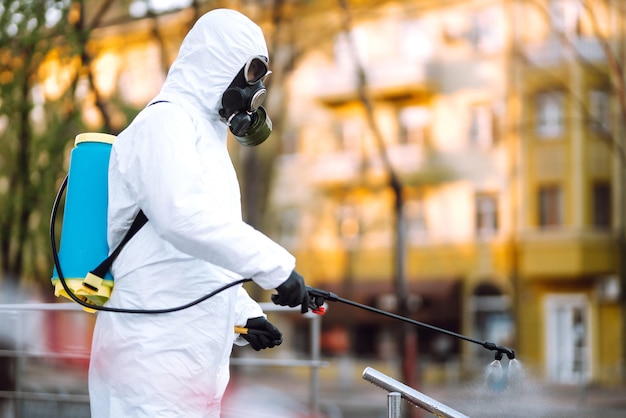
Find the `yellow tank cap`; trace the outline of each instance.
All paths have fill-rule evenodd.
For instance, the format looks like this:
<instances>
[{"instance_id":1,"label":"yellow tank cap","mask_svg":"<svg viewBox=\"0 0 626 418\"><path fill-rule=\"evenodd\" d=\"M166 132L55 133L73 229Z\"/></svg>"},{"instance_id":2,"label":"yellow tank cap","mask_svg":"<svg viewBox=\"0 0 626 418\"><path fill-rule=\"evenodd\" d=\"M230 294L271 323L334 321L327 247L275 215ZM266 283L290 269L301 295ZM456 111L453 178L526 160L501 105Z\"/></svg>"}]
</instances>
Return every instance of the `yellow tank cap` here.
<instances>
[{"instance_id":1,"label":"yellow tank cap","mask_svg":"<svg viewBox=\"0 0 626 418\"><path fill-rule=\"evenodd\" d=\"M75 138L75 145L84 142L96 142L112 144L116 138L114 135L103 133L90 132L78 134Z\"/></svg>"}]
</instances>

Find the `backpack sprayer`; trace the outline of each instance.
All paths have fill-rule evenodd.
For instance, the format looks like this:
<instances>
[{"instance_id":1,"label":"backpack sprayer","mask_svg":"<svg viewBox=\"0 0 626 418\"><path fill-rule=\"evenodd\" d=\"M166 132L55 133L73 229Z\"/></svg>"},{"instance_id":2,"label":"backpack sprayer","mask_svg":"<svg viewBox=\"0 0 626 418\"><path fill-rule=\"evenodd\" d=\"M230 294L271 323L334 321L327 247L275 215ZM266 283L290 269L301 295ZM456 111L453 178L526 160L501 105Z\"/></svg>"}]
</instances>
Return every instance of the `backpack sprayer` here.
<instances>
[{"instance_id":1,"label":"backpack sprayer","mask_svg":"<svg viewBox=\"0 0 626 418\"><path fill-rule=\"evenodd\" d=\"M51 281L54 287L55 297L63 296L79 304L88 312L103 311L123 313L169 313L189 308L229 288L251 280L246 278L229 283L189 303L177 307L162 309L123 309L103 306L110 297L114 284L114 279L110 272L111 265L123 247L147 221L147 217L140 211L119 245L109 254L107 239L108 175L110 152L115 136L102 133L84 133L76 136L75 145L71 152L69 170L59 189L53 205L50 223L50 235L54 269ZM67 189L61 235L61 252L57 251L55 227L56 217L63 193Z\"/></svg>"},{"instance_id":2,"label":"backpack sprayer","mask_svg":"<svg viewBox=\"0 0 626 418\"><path fill-rule=\"evenodd\" d=\"M248 277L229 283L189 303L172 308L144 310L115 308L103 306L110 296L114 281L109 269L123 247L148 220L141 210L119 245L109 254L107 239L108 173L109 156L115 136L101 133L85 133L77 136L70 158L69 172L62 183L54 201L50 223L50 234L54 268L52 280L56 296L63 296L81 305L87 312L102 311L124 313L163 314L182 310L200 303L229 288L253 280ZM510 360L515 358L514 350L489 342L481 341L454 332L342 298L329 291L308 287L309 307L315 314L324 314L324 301L342 303L445 334L480 345L489 350L496 351L495 358L500 361L505 354ZM56 216L62 195L67 187L67 193L61 238L61 252L57 251L55 228ZM245 328L238 328L237 332L246 333Z\"/></svg>"},{"instance_id":3,"label":"backpack sprayer","mask_svg":"<svg viewBox=\"0 0 626 418\"><path fill-rule=\"evenodd\" d=\"M101 305L109 298L113 284L113 278L108 270L102 277L86 277L87 273L108 256L108 247L106 239L106 225L108 190L108 181L107 176L110 150L115 137L111 135L99 133L86 133L75 136L75 147L71 150L69 171L62 184L53 207L51 226L52 231L61 194L69 184L63 221L61 252L52 251L55 257L55 268L53 272L52 283L56 296L63 296L69 298L73 294L82 301L91 305ZM63 265L67 278L59 271L60 263L56 262L57 257L63 261ZM53 237L52 241L54 249L55 241Z\"/></svg>"}]
</instances>

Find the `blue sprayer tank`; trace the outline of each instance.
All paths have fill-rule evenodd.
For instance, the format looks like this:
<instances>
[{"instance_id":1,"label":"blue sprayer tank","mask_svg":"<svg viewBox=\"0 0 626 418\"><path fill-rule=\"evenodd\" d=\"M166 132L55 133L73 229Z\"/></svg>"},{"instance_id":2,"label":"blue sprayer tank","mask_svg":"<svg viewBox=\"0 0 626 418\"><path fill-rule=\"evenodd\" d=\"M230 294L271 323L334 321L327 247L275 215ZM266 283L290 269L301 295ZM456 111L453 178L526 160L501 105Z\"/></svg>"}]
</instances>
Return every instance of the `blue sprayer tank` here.
<instances>
[{"instance_id":1,"label":"blue sprayer tank","mask_svg":"<svg viewBox=\"0 0 626 418\"><path fill-rule=\"evenodd\" d=\"M111 148L116 136L100 133L83 133L76 136L74 147L71 152L70 159L59 254L59 260L62 274L69 288L80 298L86 302L100 306L109 299L113 284L113 278L109 272L102 278L98 278L87 287L82 283L86 280L92 280L90 272L108 257L109 250L107 239L108 175L108 168ZM55 295L69 298L59 279L56 267L53 272L52 283L55 289Z\"/></svg>"}]
</instances>

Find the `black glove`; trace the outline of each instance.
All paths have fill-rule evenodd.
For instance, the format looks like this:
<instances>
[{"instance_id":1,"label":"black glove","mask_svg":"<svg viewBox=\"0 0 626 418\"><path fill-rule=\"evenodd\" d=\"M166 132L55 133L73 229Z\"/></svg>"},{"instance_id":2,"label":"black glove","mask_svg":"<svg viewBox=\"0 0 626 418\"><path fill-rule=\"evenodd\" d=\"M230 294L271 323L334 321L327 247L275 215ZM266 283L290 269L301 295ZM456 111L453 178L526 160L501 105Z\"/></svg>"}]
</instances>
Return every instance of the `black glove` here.
<instances>
[{"instance_id":1,"label":"black glove","mask_svg":"<svg viewBox=\"0 0 626 418\"><path fill-rule=\"evenodd\" d=\"M309 306L309 295L303 278L294 269L288 279L276 288L278 294L273 294L271 297L272 301L277 305L293 307L301 305L301 313L307 313Z\"/></svg>"},{"instance_id":2,"label":"black glove","mask_svg":"<svg viewBox=\"0 0 626 418\"><path fill-rule=\"evenodd\" d=\"M250 346L257 351L267 348L271 348L282 344L282 335L280 331L264 317L249 318L246 324L247 334L240 334L244 339L249 342Z\"/></svg>"}]
</instances>

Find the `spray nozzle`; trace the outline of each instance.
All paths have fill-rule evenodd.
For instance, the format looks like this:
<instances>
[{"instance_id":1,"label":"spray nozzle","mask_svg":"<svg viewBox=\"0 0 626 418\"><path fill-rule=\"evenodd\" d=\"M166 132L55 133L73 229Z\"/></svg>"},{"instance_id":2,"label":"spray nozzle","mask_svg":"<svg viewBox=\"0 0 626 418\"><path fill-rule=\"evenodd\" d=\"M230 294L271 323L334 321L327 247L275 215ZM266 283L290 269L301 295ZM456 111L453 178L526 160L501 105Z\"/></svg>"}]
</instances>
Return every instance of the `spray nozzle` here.
<instances>
[{"instance_id":1,"label":"spray nozzle","mask_svg":"<svg viewBox=\"0 0 626 418\"><path fill-rule=\"evenodd\" d=\"M506 354L509 360L515 359L515 354L513 350L506 347L496 345L495 343L489 342L483 342L482 345L485 348L496 352L495 357L496 360L501 360L504 354Z\"/></svg>"}]
</instances>

